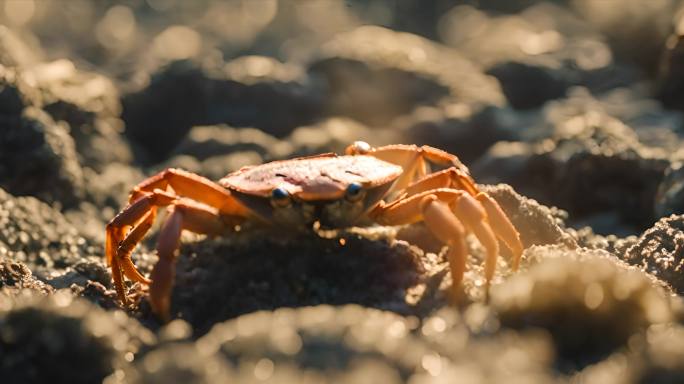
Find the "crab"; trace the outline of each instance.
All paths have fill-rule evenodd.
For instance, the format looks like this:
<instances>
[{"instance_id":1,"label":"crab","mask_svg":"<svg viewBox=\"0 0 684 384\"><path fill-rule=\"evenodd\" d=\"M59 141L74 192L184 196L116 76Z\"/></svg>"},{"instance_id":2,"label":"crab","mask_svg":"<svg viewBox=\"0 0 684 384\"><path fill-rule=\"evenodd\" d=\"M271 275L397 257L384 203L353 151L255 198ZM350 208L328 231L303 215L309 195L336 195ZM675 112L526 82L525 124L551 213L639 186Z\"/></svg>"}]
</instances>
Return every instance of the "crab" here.
<instances>
[{"instance_id":1,"label":"crab","mask_svg":"<svg viewBox=\"0 0 684 384\"><path fill-rule=\"evenodd\" d=\"M149 286L149 300L153 312L161 319L169 319L171 294L175 273L175 260L183 230L210 236L229 235L248 219L288 228L311 228L315 223L328 228L343 228L352 226L365 218L381 225L405 225L423 221L430 232L448 247L447 256L454 290L458 290L464 274L468 252L465 240L467 233L473 233L485 249L484 274L487 287L493 276L499 251L499 239L512 253L511 269L517 270L523 250L518 232L495 200L477 188L466 167L456 156L433 147L397 144L374 148L364 142L358 141L347 147L345 156L329 153L244 167L215 182L198 175L178 169L167 169L141 182L130 193L128 205L106 225L106 256L118 297L124 306L128 303L123 277ZM157 247L158 259L148 278L139 272L131 258L133 250L151 228L160 207L166 207L168 213L159 233ZM441 170L429 172L434 166Z\"/></svg>"}]
</instances>

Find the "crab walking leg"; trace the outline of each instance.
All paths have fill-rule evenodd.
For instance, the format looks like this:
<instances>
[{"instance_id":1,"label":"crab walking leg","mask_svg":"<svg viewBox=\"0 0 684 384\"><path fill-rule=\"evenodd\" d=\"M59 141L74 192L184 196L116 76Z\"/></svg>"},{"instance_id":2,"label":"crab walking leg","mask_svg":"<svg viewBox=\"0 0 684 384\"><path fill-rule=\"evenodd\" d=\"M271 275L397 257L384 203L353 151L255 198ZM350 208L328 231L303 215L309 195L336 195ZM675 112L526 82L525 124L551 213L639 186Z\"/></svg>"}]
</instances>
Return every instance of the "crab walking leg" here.
<instances>
[{"instance_id":1,"label":"crab walking leg","mask_svg":"<svg viewBox=\"0 0 684 384\"><path fill-rule=\"evenodd\" d=\"M159 260L152 270L150 289L150 302L154 313L165 321L169 318L170 310L171 293L175 277L175 266L176 252L180 245L180 237L183 229L199 234L218 235L232 228L216 211L191 202L184 202L169 207L170 213L160 231L157 248Z\"/></svg>"},{"instance_id":2,"label":"crab walking leg","mask_svg":"<svg viewBox=\"0 0 684 384\"><path fill-rule=\"evenodd\" d=\"M487 219L495 234L511 251L513 255L512 260L512 269L517 271L522 254L524 248L520 239L520 235L496 201L487 194L483 192L479 192L474 184L459 170L454 168L450 168L445 170L431 174L407 187L404 194L404 198L412 196L429 190L443 188L450 188L463 189L476 198L484 208L486 212Z\"/></svg>"},{"instance_id":3,"label":"crab walking leg","mask_svg":"<svg viewBox=\"0 0 684 384\"><path fill-rule=\"evenodd\" d=\"M166 206L173 203L178 198L172 194L159 190L155 190L154 192L146 194L125 208L118 214L107 224L106 229L108 235L107 239L111 240L111 244L106 249L106 259L110 265L117 254L117 249L123 239L123 233L130 227L134 227L138 226L146 220L146 215L150 212L161 206Z\"/></svg>"},{"instance_id":4,"label":"crab walking leg","mask_svg":"<svg viewBox=\"0 0 684 384\"><path fill-rule=\"evenodd\" d=\"M395 183L393 190L400 190L405 188L412 182L423 177L427 174L427 162L444 167L453 167L462 171L463 175L473 184L472 180L467 173L467 167L459 160L457 156L430 146L402 145L389 145L376 148L371 148L367 143L361 142L356 142L345 149L348 155L364 154L373 156L380 159L400 166L404 169L404 173Z\"/></svg>"},{"instance_id":5,"label":"crab walking leg","mask_svg":"<svg viewBox=\"0 0 684 384\"><path fill-rule=\"evenodd\" d=\"M376 148L369 154L382 160L401 166L404 170L403 174L396 180L392 188L393 191L399 191L403 189L415 180L423 177L428 172L427 165L416 147L412 149L405 148L413 146L397 145Z\"/></svg>"},{"instance_id":6,"label":"crab walking leg","mask_svg":"<svg viewBox=\"0 0 684 384\"><path fill-rule=\"evenodd\" d=\"M448 205L431 195L423 200L423 218L429 230L441 241L449 246L448 255L447 255L452 277L452 285L455 291L461 284L465 270L466 262L466 258L468 253L464 239L466 234L464 226L451 212Z\"/></svg>"},{"instance_id":7,"label":"crab walking leg","mask_svg":"<svg viewBox=\"0 0 684 384\"><path fill-rule=\"evenodd\" d=\"M123 258L119 257L118 248L124 238L124 234L129 227L134 226L133 234L136 232L136 228L145 223L148 219L148 214L158 206L171 204L176 198L172 195L158 190L154 192L141 197L136 201L128 206L108 223L106 227L106 238L105 251L107 263L112 267L112 276L117 294L122 303L126 305L127 301L124 283L124 275L132 280L137 281L146 282L147 280L137 271L130 258Z\"/></svg>"},{"instance_id":8,"label":"crab walking leg","mask_svg":"<svg viewBox=\"0 0 684 384\"><path fill-rule=\"evenodd\" d=\"M437 218L452 214L465 225L466 229L474 233L487 252L485 263L485 277L488 284L493 276L499 251L498 242L494 233L487 220L487 213L477 200L462 190L446 188L441 188L423 192L375 209L371 213L378 223L392 225L408 224L424 220L430 229L438 230L445 221ZM430 206L430 217L431 223L426 222L426 210ZM430 204L432 200L441 202L441 205ZM441 241L440 234L435 234ZM435 211L440 211L439 216Z\"/></svg>"},{"instance_id":9,"label":"crab walking leg","mask_svg":"<svg viewBox=\"0 0 684 384\"><path fill-rule=\"evenodd\" d=\"M145 180L134 187L129 198L130 202L136 201L139 197L157 189L166 190L170 186L177 195L189 198L216 208L223 213L245 216L247 212L246 208L239 204L229 192L219 185L210 180L198 175L179 169L169 168Z\"/></svg>"},{"instance_id":10,"label":"crab walking leg","mask_svg":"<svg viewBox=\"0 0 684 384\"><path fill-rule=\"evenodd\" d=\"M515 271L518 269L524 248L520 238L520 235L500 206L492 197L482 192L476 195L476 198L485 209L487 213L488 220L497 237L502 240L511 251L513 255L512 262L512 270Z\"/></svg>"},{"instance_id":11,"label":"crab walking leg","mask_svg":"<svg viewBox=\"0 0 684 384\"><path fill-rule=\"evenodd\" d=\"M120 263L125 274L129 279L146 284L150 284L151 281L143 276L134 265L131 259L131 255L134 249L143 238L152 226L153 223L156 216L156 209L152 209L147 212L139 224L135 226L118 246L115 258Z\"/></svg>"},{"instance_id":12,"label":"crab walking leg","mask_svg":"<svg viewBox=\"0 0 684 384\"><path fill-rule=\"evenodd\" d=\"M151 273L150 298L150 302L153 312L164 320L168 320L170 309L170 297L171 291L175 277L175 253L179 246L182 229L183 212L172 207L168 216L160 232L158 240L157 251L159 259Z\"/></svg>"},{"instance_id":13,"label":"crab walking leg","mask_svg":"<svg viewBox=\"0 0 684 384\"><path fill-rule=\"evenodd\" d=\"M480 193L479 191L468 175L462 171L454 167L452 167L441 171L433 173L407 186L404 192L408 196L414 195L426 191L439 188L448 188L461 189L474 196Z\"/></svg>"},{"instance_id":14,"label":"crab walking leg","mask_svg":"<svg viewBox=\"0 0 684 384\"><path fill-rule=\"evenodd\" d=\"M477 200L469 195L464 194L451 205L451 209L457 216L463 220L466 225L475 235L486 250L485 267L485 279L488 287L495 271L496 263L499 252L499 244L493 230L487 220L487 215L485 210Z\"/></svg>"},{"instance_id":15,"label":"crab walking leg","mask_svg":"<svg viewBox=\"0 0 684 384\"><path fill-rule=\"evenodd\" d=\"M106 234L105 249L107 257L108 263L111 267L112 271L112 276L117 294L124 306L127 302L123 278L122 270L119 264L118 259L113 256L116 252L116 245L121 236L121 232L120 228L108 228Z\"/></svg>"}]
</instances>

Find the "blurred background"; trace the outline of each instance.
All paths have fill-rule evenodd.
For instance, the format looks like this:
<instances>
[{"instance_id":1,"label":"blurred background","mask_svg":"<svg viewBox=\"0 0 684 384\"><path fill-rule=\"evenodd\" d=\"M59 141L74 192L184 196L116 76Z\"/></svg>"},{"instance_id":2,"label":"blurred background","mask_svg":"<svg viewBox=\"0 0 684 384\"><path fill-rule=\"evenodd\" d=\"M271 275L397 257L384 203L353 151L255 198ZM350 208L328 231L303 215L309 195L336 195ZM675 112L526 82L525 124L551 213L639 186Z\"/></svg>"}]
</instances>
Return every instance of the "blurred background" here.
<instances>
[{"instance_id":1,"label":"blurred background","mask_svg":"<svg viewBox=\"0 0 684 384\"><path fill-rule=\"evenodd\" d=\"M433 145L457 154L468 164L477 180L483 183L509 182L521 193L569 211L569 223L579 228L589 224L598 233L637 234L663 215L682 211L681 139L684 102L684 49L679 36L684 33L682 3L674 0L475 1L409 1L403 0L339 1L240 0L225 1L141 0L119 1L0 0L0 59L6 82L13 70L24 84L21 107L36 106L64 127L74 141L35 155L37 162L56 155L63 164L51 168L26 166L31 155L4 156L0 185L15 195L33 195L67 209L91 202L106 217L119 208L118 195L111 193L113 180L123 185L165 167L176 165L216 179L242 165L330 150L338 151L359 138L377 145L397 142ZM38 185L37 177L46 174L55 189ZM5 148L17 148L8 135L1 144Z\"/></svg>"}]
</instances>

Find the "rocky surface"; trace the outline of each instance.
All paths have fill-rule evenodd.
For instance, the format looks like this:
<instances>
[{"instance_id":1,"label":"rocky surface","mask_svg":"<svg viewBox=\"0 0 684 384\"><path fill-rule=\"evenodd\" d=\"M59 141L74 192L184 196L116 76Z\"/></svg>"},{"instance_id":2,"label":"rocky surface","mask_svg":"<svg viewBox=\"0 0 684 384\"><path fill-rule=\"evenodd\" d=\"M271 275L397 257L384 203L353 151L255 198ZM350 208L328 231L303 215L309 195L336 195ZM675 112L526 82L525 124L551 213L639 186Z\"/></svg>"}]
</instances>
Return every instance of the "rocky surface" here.
<instances>
[{"instance_id":1,"label":"rocky surface","mask_svg":"<svg viewBox=\"0 0 684 384\"><path fill-rule=\"evenodd\" d=\"M1 294L0 315L0 324L2 328L0 335L0 351L3 355L0 371L4 379L10 382L40 382L52 380L86 383L103 380L107 376L121 370L127 362L131 362L142 349L155 343L157 338L149 331L119 311L115 312L106 312L83 300L76 300L67 292L60 292L48 297L40 297L27 293L10 298Z\"/></svg>"},{"instance_id":2,"label":"rocky surface","mask_svg":"<svg viewBox=\"0 0 684 384\"><path fill-rule=\"evenodd\" d=\"M59 382L149 383L287 382L514 382L661 383L682 381L684 212L681 11L677 2L666 0L645 7L631 0L609 9L599 0L566 3L523 0L460 5L441 2L360 2L218 1L73 2L1 1L0 24L0 372L4 383ZM167 167L180 167L215 180L243 166L343 150L356 139L378 146L391 143L428 144L456 154L469 167L480 189L494 198L519 232L525 250L519 271L511 270L510 253L503 243L489 291L483 277L484 248L472 234L465 237L469 253L462 285L453 288L446 247L421 223L391 228L363 220L350 228L293 230L249 220L228 236L215 238L184 233L177 256L170 322L164 323L152 314L146 285L126 282L129 306L119 304L103 254L105 225L125 206L130 188ZM158 223L131 256L142 273L148 275L157 261Z\"/></svg>"},{"instance_id":3,"label":"rocky surface","mask_svg":"<svg viewBox=\"0 0 684 384\"><path fill-rule=\"evenodd\" d=\"M673 215L661 219L651 228L644 232L633 245L626 250L624 258L629 263L640 267L656 276L671 285L676 292L681 294L684 289L680 275L684 254L684 217L680 215Z\"/></svg>"},{"instance_id":4,"label":"rocky surface","mask_svg":"<svg viewBox=\"0 0 684 384\"><path fill-rule=\"evenodd\" d=\"M574 251L556 245L544 247L534 246L526 251L526 263L531 264L525 271L511 277L492 291L492 306L499 315L503 326L517 329L530 327L547 329L554 340L557 356L556 364L561 371L571 372L602 360L614 351L626 346L631 336L645 330L651 324L666 323L672 319L665 290L659 289L655 278L635 268L631 269L607 252L582 250Z\"/></svg>"},{"instance_id":5,"label":"rocky surface","mask_svg":"<svg viewBox=\"0 0 684 384\"><path fill-rule=\"evenodd\" d=\"M473 172L483 182L508 182L523 193L547 203L557 205L567 210L577 219L586 218L595 230L602 232L613 231L622 224L624 228L620 234L629 234L629 227L638 228L646 227L655 220L657 202L663 200L658 191L666 189L672 182L660 187L669 166L679 158L680 154L642 140L636 131L611 115L609 107L603 106L583 91L578 90L577 94L563 101L548 103L535 127L517 141L500 142L495 145L473 165ZM676 135L670 139L676 144L681 141Z\"/></svg>"},{"instance_id":6,"label":"rocky surface","mask_svg":"<svg viewBox=\"0 0 684 384\"><path fill-rule=\"evenodd\" d=\"M138 92L130 93L123 98L123 110L122 117L126 124L126 135L149 152L141 154L142 160L157 161L164 158L185 136L193 126L225 123L238 127L257 127L270 134L284 136L298 126L313 122L320 110L320 96L301 73L301 69L295 66L288 66L271 58L256 56L237 58L219 68L203 68L190 61L175 61L160 70L151 80L150 85Z\"/></svg>"}]
</instances>

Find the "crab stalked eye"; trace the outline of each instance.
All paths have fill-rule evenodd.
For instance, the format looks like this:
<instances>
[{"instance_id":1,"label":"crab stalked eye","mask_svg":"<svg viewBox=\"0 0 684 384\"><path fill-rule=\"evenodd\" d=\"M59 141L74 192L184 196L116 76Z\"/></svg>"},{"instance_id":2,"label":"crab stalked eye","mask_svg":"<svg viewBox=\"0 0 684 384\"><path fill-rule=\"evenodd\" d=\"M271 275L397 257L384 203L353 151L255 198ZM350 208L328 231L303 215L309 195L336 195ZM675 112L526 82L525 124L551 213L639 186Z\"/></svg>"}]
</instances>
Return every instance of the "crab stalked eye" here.
<instances>
[{"instance_id":1,"label":"crab stalked eye","mask_svg":"<svg viewBox=\"0 0 684 384\"><path fill-rule=\"evenodd\" d=\"M366 154L370 152L372 148L369 144L363 141L355 141L354 143L347 148L346 152L350 155L362 155Z\"/></svg>"},{"instance_id":2,"label":"crab stalked eye","mask_svg":"<svg viewBox=\"0 0 684 384\"><path fill-rule=\"evenodd\" d=\"M281 187L277 187L272 190L271 195L271 204L275 207L285 207L291 204L291 199L290 195L287 190Z\"/></svg>"},{"instance_id":3,"label":"crab stalked eye","mask_svg":"<svg viewBox=\"0 0 684 384\"><path fill-rule=\"evenodd\" d=\"M352 183L347 186L345 197L348 201L352 202L356 202L362 199L365 195L365 191L362 186L358 183Z\"/></svg>"}]
</instances>

